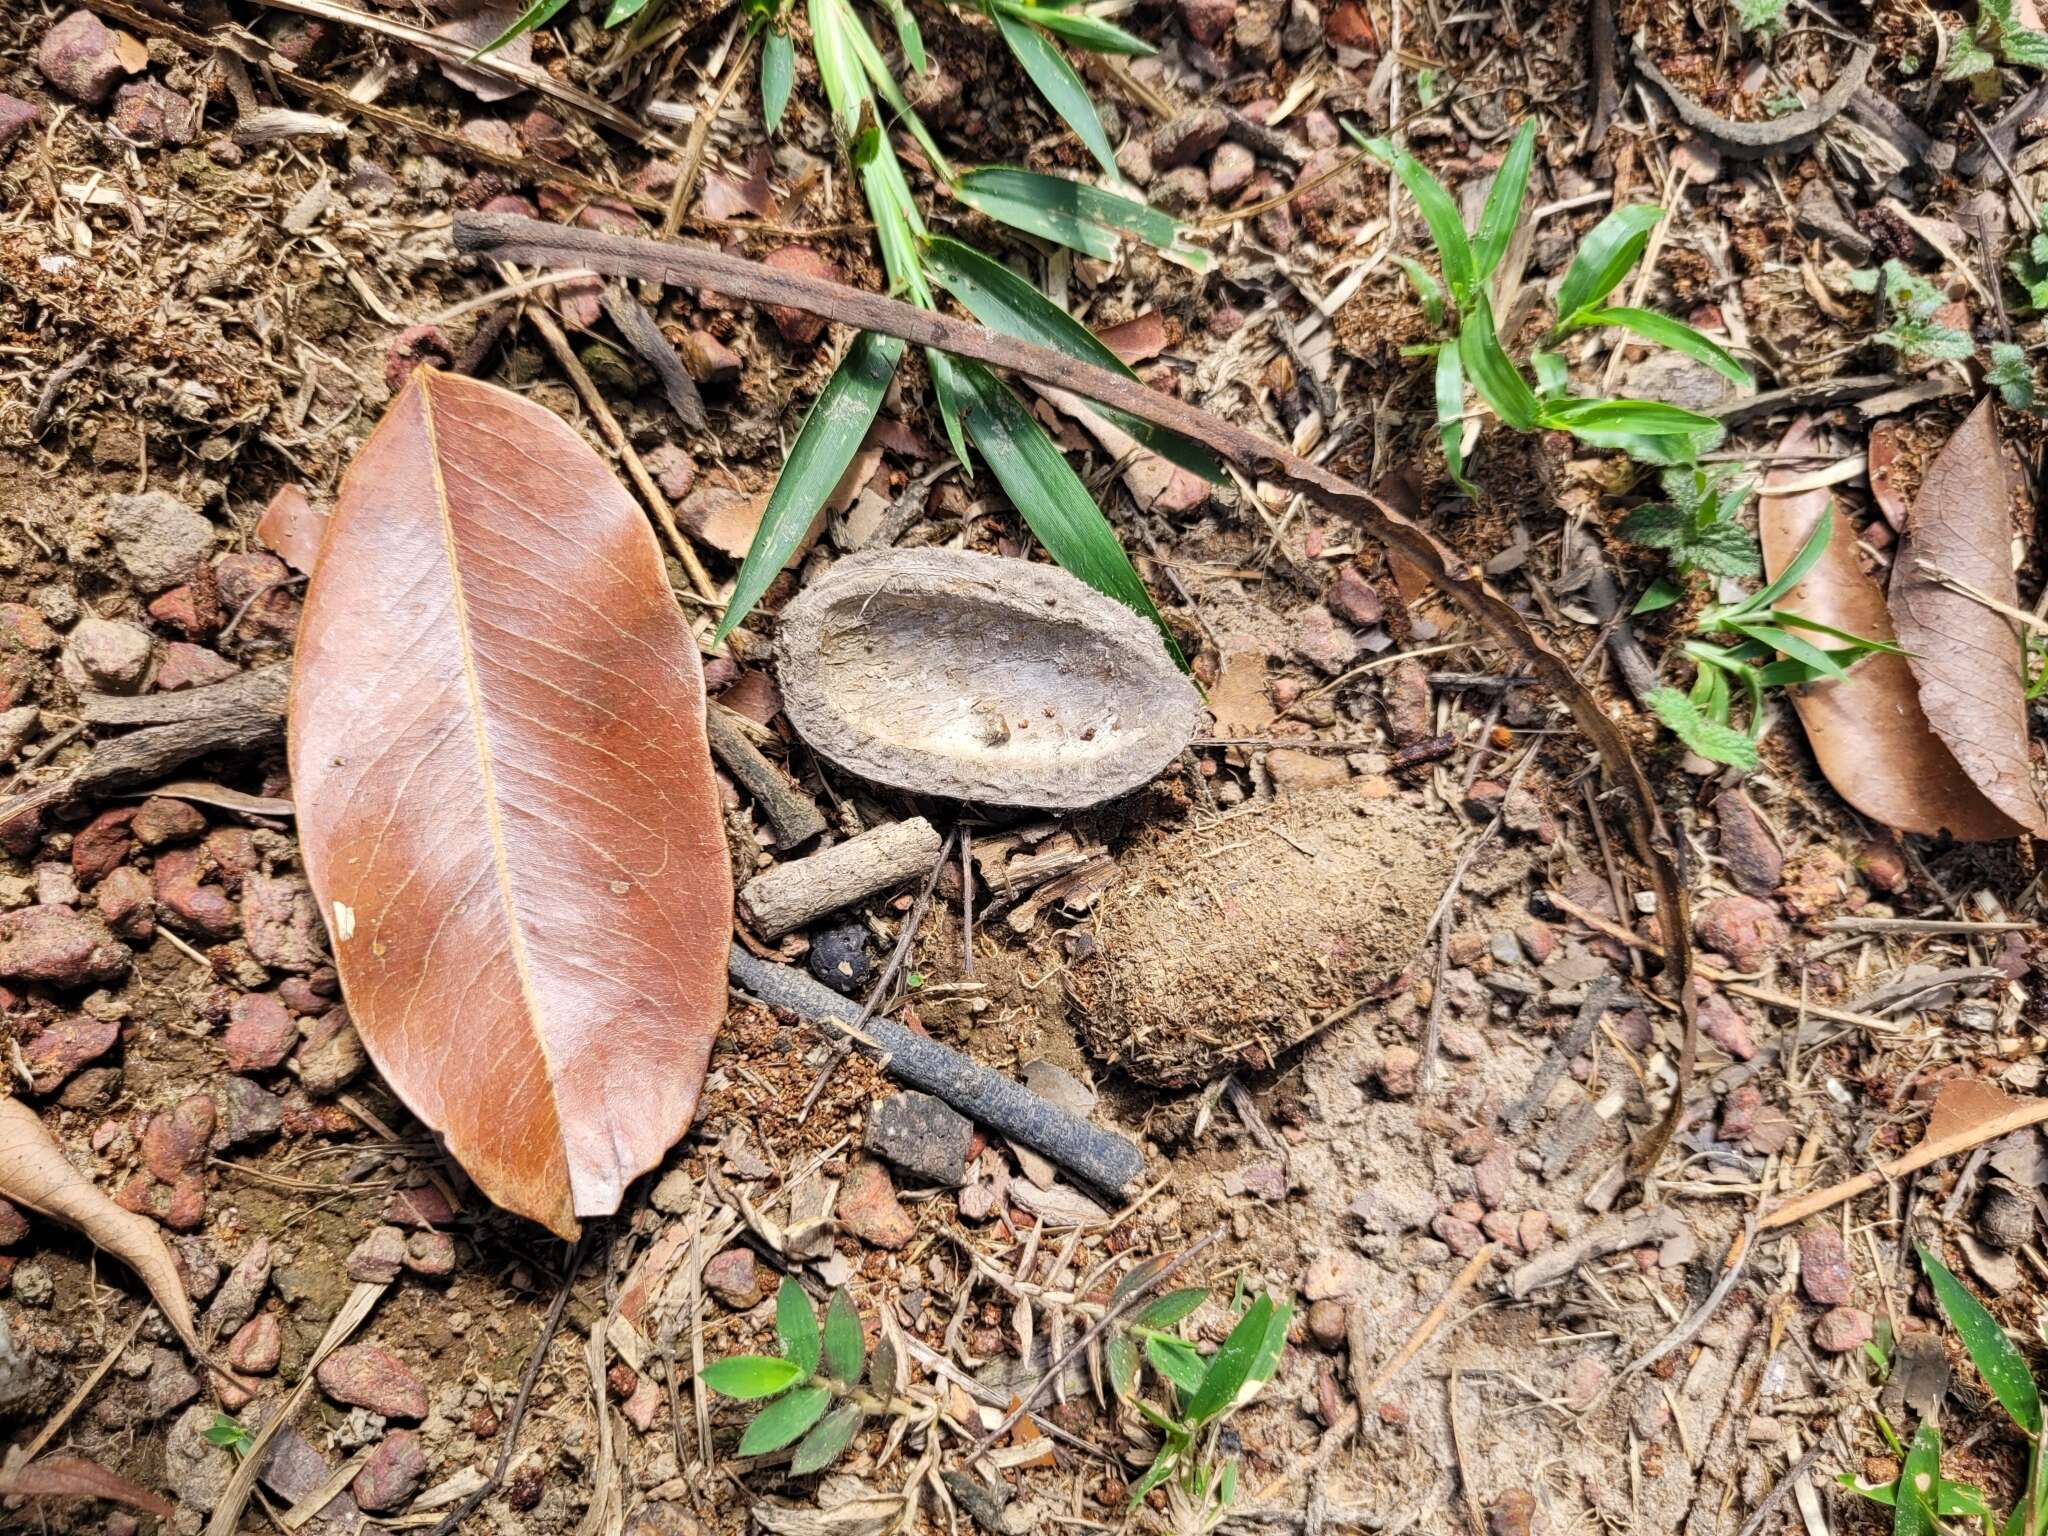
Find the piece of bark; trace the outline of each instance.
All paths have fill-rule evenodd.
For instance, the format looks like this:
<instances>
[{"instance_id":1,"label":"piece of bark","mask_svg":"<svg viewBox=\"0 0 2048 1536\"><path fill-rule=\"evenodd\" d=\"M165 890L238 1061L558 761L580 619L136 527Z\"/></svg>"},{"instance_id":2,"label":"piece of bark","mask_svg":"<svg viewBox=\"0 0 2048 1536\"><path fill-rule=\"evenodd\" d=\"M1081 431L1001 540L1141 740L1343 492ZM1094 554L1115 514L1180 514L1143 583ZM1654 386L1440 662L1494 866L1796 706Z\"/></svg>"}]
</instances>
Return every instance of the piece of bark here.
<instances>
[{"instance_id":1,"label":"piece of bark","mask_svg":"<svg viewBox=\"0 0 2048 1536\"><path fill-rule=\"evenodd\" d=\"M1682 1217L1672 1208L1662 1206L1599 1220L1575 1238L1545 1250L1510 1273L1506 1284L1510 1295L1519 1301L1535 1289L1569 1275L1579 1264L1625 1249L1662 1243L1688 1230Z\"/></svg>"},{"instance_id":2,"label":"piece of bark","mask_svg":"<svg viewBox=\"0 0 2048 1536\"><path fill-rule=\"evenodd\" d=\"M889 1020L871 1017L858 1025L857 1045L877 1056L895 1079L939 1098L980 1125L1031 1148L1077 1178L1112 1195L1124 1191L1143 1169L1142 1152L1129 1139L1092 1125L1011 1080L949 1048ZM735 986L770 1006L781 1008L831 1029L857 1025L862 1008L800 971L757 958L735 943L729 954L729 973Z\"/></svg>"},{"instance_id":3,"label":"piece of bark","mask_svg":"<svg viewBox=\"0 0 2048 1536\"><path fill-rule=\"evenodd\" d=\"M668 402L686 427L695 433L707 428L705 409L696 382L685 369L676 350L645 306L635 299L623 281L608 283L601 300L605 311L635 354L656 373Z\"/></svg>"},{"instance_id":4,"label":"piece of bark","mask_svg":"<svg viewBox=\"0 0 2048 1536\"><path fill-rule=\"evenodd\" d=\"M740 891L740 909L757 935L771 942L823 916L926 873L938 856L942 838L925 818L915 817L874 829L828 849L779 866L754 878Z\"/></svg>"},{"instance_id":5,"label":"piece of bark","mask_svg":"<svg viewBox=\"0 0 2048 1536\"><path fill-rule=\"evenodd\" d=\"M1682 123L1733 159L1758 159L1797 153L1811 147L1865 83L1876 55L1875 44L1858 43L1838 76L1815 105L1776 118L1754 121L1731 119L1712 112L1664 76L1650 56L1641 32L1634 38L1634 61L1641 74L1665 96Z\"/></svg>"},{"instance_id":6,"label":"piece of bark","mask_svg":"<svg viewBox=\"0 0 2048 1536\"><path fill-rule=\"evenodd\" d=\"M793 848L824 832L827 822L817 806L779 766L762 754L728 712L715 703L707 709L706 725L711 751L739 785L751 795L770 826L778 849Z\"/></svg>"}]
</instances>

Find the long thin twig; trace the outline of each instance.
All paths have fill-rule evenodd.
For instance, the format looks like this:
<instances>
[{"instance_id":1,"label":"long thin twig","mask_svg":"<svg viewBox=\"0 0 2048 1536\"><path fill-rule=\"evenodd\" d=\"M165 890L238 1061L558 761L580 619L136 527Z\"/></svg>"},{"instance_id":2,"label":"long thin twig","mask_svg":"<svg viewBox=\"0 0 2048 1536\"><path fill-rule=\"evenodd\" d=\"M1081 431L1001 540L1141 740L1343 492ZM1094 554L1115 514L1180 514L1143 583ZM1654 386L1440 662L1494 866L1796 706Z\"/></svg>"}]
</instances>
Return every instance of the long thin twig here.
<instances>
[{"instance_id":1,"label":"long thin twig","mask_svg":"<svg viewBox=\"0 0 2048 1536\"><path fill-rule=\"evenodd\" d=\"M554 265L588 265L610 274L705 288L750 302L782 305L1012 371L1034 383L1076 393L1194 440L1253 476L1309 498L1357 523L1365 534L1410 560L1502 644L1520 656L1538 680L1566 705L1625 795L1633 844L1650 874L1682 1022L1678 1082L1665 1118L1630 1151L1629 1170L1638 1178L1656 1163L1671 1140L1689 1090L1698 1045L1688 897L1655 793L1620 728L1562 655L1550 648L1481 570L1447 550L1421 525L1353 482L1249 430L1130 378L965 321L831 281L779 270L726 253L552 224L519 216L462 212L454 220L455 245L461 252Z\"/></svg>"},{"instance_id":2,"label":"long thin twig","mask_svg":"<svg viewBox=\"0 0 2048 1536\"><path fill-rule=\"evenodd\" d=\"M970 1463L977 1459L1026 1415L1072 1361L1077 1358L1121 1315L1222 1237L1224 1229L1219 1227L1208 1233L1171 1261L1115 1299L1095 1323L1052 1362L1049 1368L993 1429L984 1434L969 1452L967 1458Z\"/></svg>"}]
</instances>

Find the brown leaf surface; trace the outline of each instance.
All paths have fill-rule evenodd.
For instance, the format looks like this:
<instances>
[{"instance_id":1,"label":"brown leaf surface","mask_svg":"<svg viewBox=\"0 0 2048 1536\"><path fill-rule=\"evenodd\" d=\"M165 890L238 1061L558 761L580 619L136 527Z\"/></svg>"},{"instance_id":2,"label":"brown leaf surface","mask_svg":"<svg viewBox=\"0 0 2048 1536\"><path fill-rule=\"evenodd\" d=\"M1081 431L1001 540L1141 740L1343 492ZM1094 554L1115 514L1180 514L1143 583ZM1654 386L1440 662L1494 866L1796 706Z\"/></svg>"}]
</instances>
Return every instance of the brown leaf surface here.
<instances>
[{"instance_id":1,"label":"brown leaf surface","mask_svg":"<svg viewBox=\"0 0 2048 1536\"><path fill-rule=\"evenodd\" d=\"M294 482L288 482L275 493L259 518L255 531L258 541L299 573L309 575L316 566L328 516L313 506L303 488Z\"/></svg>"},{"instance_id":2,"label":"brown leaf surface","mask_svg":"<svg viewBox=\"0 0 2048 1536\"><path fill-rule=\"evenodd\" d=\"M290 760L307 872L326 919L351 1016L386 1080L495 1202L571 1237L579 1216L603 1216L688 1128L725 1001L732 881L706 742L701 664L646 521L595 453L554 415L493 386L423 369L403 389L345 477L304 609L290 712Z\"/></svg>"},{"instance_id":3,"label":"brown leaf surface","mask_svg":"<svg viewBox=\"0 0 2048 1536\"><path fill-rule=\"evenodd\" d=\"M1826 681L1789 691L1823 775L1853 808L1890 828L1929 835L1945 829L1965 841L2001 840L2018 834L2016 825L1981 795L1927 724L1911 670L1903 657L1879 654L1856 663L1847 679ZM1779 606L1785 610L1869 639L1894 638L1882 591L1858 564L1855 529L1847 517L1836 515L1827 552ZM1828 489L1771 495L1771 485L1799 477L1796 470L1779 469L1766 476L1758 505L1759 531L1766 567L1773 576L1792 562L1833 500ZM1778 448L1781 456L1809 455L1816 450L1813 424L1804 417L1793 424Z\"/></svg>"},{"instance_id":4,"label":"brown leaf surface","mask_svg":"<svg viewBox=\"0 0 2048 1536\"><path fill-rule=\"evenodd\" d=\"M89 1459L76 1455L45 1456L0 1479L0 1494L75 1499L99 1499L122 1504L169 1521L177 1513L174 1504L163 1496L135 1484Z\"/></svg>"},{"instance_id":5,"label":"brown leaf surface","mask_svg":"<svg viewBox=\"0 0 2048 1536\"><path fill-rule=\"evenodd\" d=\"M1986 799L2035 836L2048 836L2048 819L2030 768L2022 644L2011 620L1984 603L1942 584L1935 571L2006 607L2017 606L2018 592L2011 559L2010 484L1991 398L1987 396L1950 438L1926 471L1900 543L1888 593L1889 611L1919 688L1919 702L1932 728Z\"/></svg>"},{"instance_id":6,"label":"brown leaf surface","mask_svg":"<svg viewBox=\"0 0 2048 1536\"><path fill-rule=\"evenodd\" d=\"M204 1359L190 1304L167 1245L153 1220L119 1208L67 1160L32 1109L12 1098L0 1101L0 1196L78 1231L101 1250L121 1260L141 1278L173 1329L195 1358Z\"/></svg>"}]
</instances>

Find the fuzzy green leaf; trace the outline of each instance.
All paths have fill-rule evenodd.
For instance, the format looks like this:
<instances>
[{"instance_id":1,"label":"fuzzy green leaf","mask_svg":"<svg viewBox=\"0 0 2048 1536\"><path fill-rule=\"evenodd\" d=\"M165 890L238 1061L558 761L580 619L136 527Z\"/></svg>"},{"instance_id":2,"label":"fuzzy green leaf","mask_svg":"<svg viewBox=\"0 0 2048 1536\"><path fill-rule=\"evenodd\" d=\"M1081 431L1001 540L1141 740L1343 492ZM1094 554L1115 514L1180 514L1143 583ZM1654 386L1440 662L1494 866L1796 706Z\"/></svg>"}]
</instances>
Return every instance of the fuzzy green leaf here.
<instances>
[{"instance_id":1,"label":"fuzzy green leaf","mask_svg":"<svg viewBox=\"0 0 2048 1536\"><path fill-rule=\"evenodd\" d=\"M993 14L996 25L1017 62L1059 116L1074 130L1105 172L1114 178L1120 175L1111 144L1083 84L1055 45L1042 31L998 8Z\"/></svg>"},{"instance_id":2,"label":"fuzzy green leaf","mask_svg":"<svg viewBox=\"0 0 2048 1536\"><path fill-rule=\"evenodd\" d=\"M1690 528L1691 520L1680 508L1666 504L1650 504L1633 509L1621 519L1615 530L1624 538L1649 548L1674 549L1684 543Z\"/></svg>"},{"instance_id":3,"label":"fuzzy green leaf","mask_svg":"<svg viewBox=\"0 0 2048 1536\"><path fill-rule=\"evenodd\" d=\"M1683 546L1682 557L1688 565L1717 576L1734 577L1753 577L1762 574L1763 568L1760 552L1755 539L1746 529L1733 522L1714 522L1692 529Z\"/></svg>"},{"instance_id":4,"label":"fuzzy green leaf","mask_svg":"<svg viewBox=\"0 0 2048 1536\"><path fill-rule=\"evenodd\" d=\"M828 1305L822 1336L823 1357L827 1371L834 1380L848 1385L860 1380L865 1359L865 1341L858 1315L846 1291L839 1288L834 1290Z\"/></svg>"},{"instance_id":5,"label":"fuzzy green leaf","mask_svg":"<svg viewBox=\"0 0 2048 1536\"><path fill-rule=\"evenodd\" d=\"M1059 450L1010 389L979 364L955 360L955 369L968 397L964 417L966 432L1014 506L1053 558L1072 574L1147 618L1158 628L1176 664L1186 669L1186 662L1108 522Z\"/></svg>"},{"instance_id":6,"label":"fuzzy green leaf","mask_svg":"<svg viewBox=\"0 0 2048 1536\"><path fill-rule=\"evenodd\" d=\"M1754 377L1731 354L1696 329L1671 317L1640 308L1619 306L1598 308L1587 312L1585 323L1620 326L1657 345L1676 351L1705 365L1745 390L1754 387Z\"/></svg>"},{"instance_id":7,"label":"fuzzy green leaf","mask_svg":"<svg viewBox=\"0 0 2048 1536\"><path fill-rule=\"evenodd\" d=\"M1746 769L1756 768L1758 760L1755 744L1745 733L1703 717L1690 698L1678 690L1666 687L1652 690L1643 699L1680 741L1702 758Z\"/></svg>"},{"instance_id":8,"label":"fuzzy green leaf","mask_svg":"<svg viewBox=\"0 0 2048 1536\"><path fill-rule=\"evenodd\" d=\"M1275 1307L1271 1296L1261 1296L1253 1303L1209 1362L1200 1386L1187 1408L1187 1421L1201 1426L1232 1407L1264 1348Z\"/></svg>"},{"instance_id":9,"label":"fuzzy green leaf","mask_svg":"<svg viewBox=\"0 0 2048 1536\"><path fill-rule=\"evenodd\" d=\"M1136 381L1137 375L1091 332L1010 268L965 244L935 235L924 244L925 267L932 278L985 326L1015 338L1057 350ZM1224 482L1224 472L1208 449L1114 408L1098 404L1094 408L1154 452L1216 484Z\"/></svg>"},{"instance_id":10,"label":"fuzzy green leaf","mask_svg":"<svg viewBox=\"0 0 2048 1536\"><path fill-rule=\"evenodd\" d=\"M2035 394L2033 375L2023 348L2011 342L1993 342L1989 349L1989 364L1985 373L1985 382L1998 390L2004 402L2015 409L2028 409L2034 404Z\"/></svg>"},{"instance_id":11,"label":"fuzzy green leaf","mask_svg":"<svg viewBox=\"0 0 2048 1536\"><path fill-rule=\"evenodd\" d=\"M775 1329L784 1356L797 1365L805 1377L815 1374L819 1364L821 1349L820 1333L813 1308L801 1285L792 1277L785 1276L781 1282L776 1297Z\"/></svg>"},{"instance_id":12,"label":"fuzzy green leaf","mask_svg":"<svg viewBox=\"0 0 2048 1536\"><path fill-rule=\"evenodd\" d=\"M1579 312L1604 300L1642 256L1650 234L1665 214L1659 205L1635 204L1615 210L1594 227L1580 246L1558 290L1557 303L1561 331L1571 328Z\"/></svg>"},{"instance_id":13,"label":"fuzzy green leaf","mask_svg":"<svg viewBox=\"0 0 2048 1536\"><path fill-rule=\"evenodd\" d=\"M2029 1436L2040 1437L2043 1420L2039 1391L2023 1356L1986 1309L1922 1243L1915 1248L1942 1312L1957 1332L1981 1376L2017 1426Z\"/></svg>"},{"instance_id":14,"label":"fuzzy green leaf","mask_svg":"<svg viewBox=\"0 0 2048 1536\"><path fill-rule=\"evenodd\" d=\"M714 637L716 645L741 623L785 565L851 463L876 416L904 347L899 339L864 332L857 337L806 417L790 450L736 581L731 599Z\"/></svg>"},{"instance_id":15,"label":"fuzzy green leaf","mask_svg":"<svg viewBox=\"0 0 2048 1536\"><path fill-rule=\"evenodd\" d=\"M764 1455L789 1445L816 1423L832 1400L829 1388L814 1385L791 1392L769 1404L749 1424L737 1448L740 1457Z\"/></svg>"},{"instance_id":16,"label":"fuzzy green leaf","mask_svg":"<svg viewBox=\"0 0 2048 1536\"><path fill-rule=\"evenodd\" d=\"M793 42L788 32L770 27L763 39L760 78L764 125L771 136L778 131L792 90L794 59Z\"/></svg>"},{"instance_id":17,"label":"fuzzy green leaf","mask_svg":"<svg viewBox=\"0 0 2048 1536\"><path fill-rule=\"evenodd\" d=\"M859 1405L849 1401L836 1408L817 1425L799 1446L789 1466L790 1476L805 1476L820 1470L844 1453L863 1422L864 1414Z\"/></svg>"},{"instance_id":18,"label":"fuzzy green leaf","mask_svg":"<svg viewBox=\"0 0 2048 1536\"><path fill-rule=\"evenodd\" d=\"M1472 247L1474 283L1485 283L1492 275L1506 251L1520 215L1533 165L1537 125L1534 118L1524 121L1514 137L1489 190Z\"/></svg>"},{"instance_id":19,"label":"fuzzy green leaf","mask_svg":"<svg viewBox=\"0 0 2048 1536\"><path fill-rule=\"evenodd\" d=\"M739 1400L752 1400L774 1396L803 1379L807 1373L791 1360L775 1357L741 1355L714 1362L706 1366L700 1377L706 1386L724 1396Z\"/></svg>"}]
</instances>

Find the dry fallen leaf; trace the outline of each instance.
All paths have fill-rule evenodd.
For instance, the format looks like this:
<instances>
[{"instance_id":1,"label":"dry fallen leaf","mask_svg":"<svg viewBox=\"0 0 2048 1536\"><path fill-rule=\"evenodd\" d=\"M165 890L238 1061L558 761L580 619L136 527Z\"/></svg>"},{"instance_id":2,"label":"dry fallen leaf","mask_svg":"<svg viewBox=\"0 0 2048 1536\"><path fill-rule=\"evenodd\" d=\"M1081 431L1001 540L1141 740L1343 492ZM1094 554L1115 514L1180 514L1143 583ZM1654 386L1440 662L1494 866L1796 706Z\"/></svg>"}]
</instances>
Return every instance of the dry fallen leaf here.
<instances>
[{"instance_id":1,"label":"dry fallen leaf","mask_svg":"<svg viewBox=\"0 0 2048 1536\"><path fill-rule=\"evenodd\" d=\"M688 1128L725 1001L732 881L705 736L701 664L645 519L589 445L550 413L491 385L422 369L399 395L347 473L304 607L290 710L290 759L307 872L326 919L350 1014L386 1080L495 1202L571 1237L581 1216L603 1216Z\"/></svg>"},{"instance_id":2,"label":"dry fallen leaf","mask_svg":"<svg viewBox=\"0 0 2048 1536\"><path fill-rule=\"evenodd\" d=\"M320 546L327 526L327 515L313 506L302 487L294 482L287 482L273 496L258 520L255 531L258 541L301 574L310 574L317 563Z\"/></svg>"},{"instance_id":3,"label":"dry fallen leaf","mask_svg":"<svg viewBox=\"0 0 2048 1536\"><path fill-rule=\"evenodd\" d=\"M1988 395L1949 439L1926 471L1900 543L1888 592L1888 608L1919 689L1919 702L1933 730L1987 800L2035 836L2048 836L2048 818L2030 767L2023 645L2012 621L1983 601L1945 585L1942 576L2010 609L2019 602L2011 555L2010 486L1991 399Z\"/></svg>"},{"instance_id":4,"label":"dry fallen leaf","mask_svg":"<svg viewBox=\"0 0 2048 1536\"><path fill-rule=\"evenodd\" d=\"M1900 454L1900 429L1897 422L1887 419L1873 425L1868 436L1866 455L1867 476L1872 495L1888 523L1896 532L1904 529L1908 509L1897 485L1897 467Z\"/></svg>"},{"instance_id":5,"label":"dry fallen leaf","mask_svg":"<svg viewBox=\"0 0 2048 1536\"><path fill-rule=\"evenodd\" d=\"M471 50L482 50L499 37L520 15L523 7L516 3L492 3L459 16L451 17L432 28L434 34ZM436 65L446 79L486 103L509 99L527 87L499 72L475 65L439 58ZM527 65L532 62L532 31L525 31L493 51L493 57L508 64Z\"/></svg>"},{"instance_id":6,"label":"dry fallen leaf","mask_svg":"<svg viewBox=\"0 0 2048 1536\"><path fill-rule=\"evenodd\" d=\"M1904 657L1877 653L1858 662L1847 677L1789 690L1822 774L1851 807L1890 828L1931 835L1944 829L1964 841L2002 840L2018 835L2018 827L1980 794L1926 722L1912 673ZM1894 634L1881 589L1858 563L1856 529L1846 516L1836 515L1827 551L1779 607L1865 638L1891 640ZM1758 504L1759 533L1767 570L1774 576L1792 562L1834 499L1826 488L1773 496L1771 486L1800 478L1796 469L1777 469L1766 476ZM1816 453L1813 423L1801 417L1778 446L1780 458L1805 458Z\"/></svg>"},{"instance_id":7,"label":"dry fallen leaf","mask_svg":"<svg viewBox=\"0 0 2048 1536\"><path fill-rule=\"evenodd\" d=\"M74 1455L46 1456L0 1478L0 1495L78 1499L99 1499L122 1504L168 1521L176 1515L176 1505L161 1495L130 1482L90 1459Z\"/></svg>"},{"instance_id":8,"label":"dry fallen leaf","mask_svg":"<svg viewBox=\"0 0 2048 1536\"><path fill-rule=\"evenodd\" d=\"M195 1358L204 1359L188 1297L158 1226L146 1217L119 1208L67 1160L32 1109L12 1098L0 1100L0 1197L78 1230L101 1250L121 1260L141 1278L175 1332Z\"/></svg>"}]
</instances>

